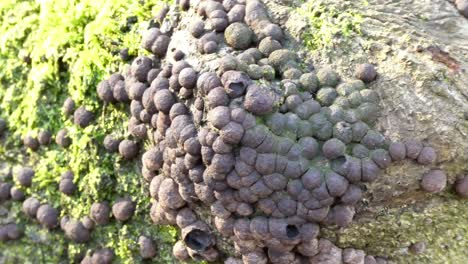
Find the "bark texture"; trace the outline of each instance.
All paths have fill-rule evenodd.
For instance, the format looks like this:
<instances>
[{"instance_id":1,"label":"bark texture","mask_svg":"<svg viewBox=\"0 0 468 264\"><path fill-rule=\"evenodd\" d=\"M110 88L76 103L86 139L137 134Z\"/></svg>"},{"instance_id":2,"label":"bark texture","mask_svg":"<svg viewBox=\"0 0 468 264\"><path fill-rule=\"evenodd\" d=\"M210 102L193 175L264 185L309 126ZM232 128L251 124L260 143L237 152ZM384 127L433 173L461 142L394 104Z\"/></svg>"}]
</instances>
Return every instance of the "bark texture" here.
<instances>
[{"instance_id":1,"label":"bark texture","mask_svg":"<svg viewBox=\"0 0 468 264\"><path fill-rule=\"evenodd\" d=\"M463 263L468 257L468 201L454 195L453 184L456 179L468 173L468 144L466 140L468 132L468 75L466 70L468 65L468 20L459 13L452 2L445 0L423 1L386 1L380 0L358 1L276 1L266 1L273 17L284 25L295 42L291 44L302 50L315 26L310 24L318 21L309 18L311 8L332 14L347 12L362 17L359 25L361 33L348 36L336 34L330 45L307 51L306 59L311 59L317 68L331 66L345 78L353 76L355 67L358 63L371 63L377 66L379 77L370 87L380 94L381 115L375 127L392 140L403 140L409 138L418 138L436 148L439 156L436 166L421 166L408 161L395 163L381 175L377 181L367 186L366 195L351 226L341 230L329 230L326 235L333 237L339 246L350 246L364 249L369 254L389 256L398 263ZM433 168L439 168L446 171L448 178L447 188L442 194L433 195L422 192L419 185L422 174ZM421 255L410 254L407 246L423 240L428 247Z\"/></svg>"}]
</instances>

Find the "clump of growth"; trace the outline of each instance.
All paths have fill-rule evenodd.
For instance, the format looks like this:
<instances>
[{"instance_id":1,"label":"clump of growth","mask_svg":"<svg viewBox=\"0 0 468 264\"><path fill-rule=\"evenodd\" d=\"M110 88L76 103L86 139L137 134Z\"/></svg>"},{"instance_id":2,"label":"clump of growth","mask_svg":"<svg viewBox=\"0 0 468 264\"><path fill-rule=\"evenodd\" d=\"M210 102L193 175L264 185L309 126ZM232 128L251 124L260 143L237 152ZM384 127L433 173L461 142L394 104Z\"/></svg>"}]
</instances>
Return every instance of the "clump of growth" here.
<instances>
[{"instance_id":1,"label":"clump of growth","mask_svg":"<svg viewBox=\"0 0 468 264\"><path fill-rule=\"evenodd\" d=\"M263 4L257 0L238 1L234 0L219 1L203 0L199 2L179 1L178 5L181 10L193 9L199 17L192 20L187 30L175 22L168 23L164 18L172 10L163 8L142 38L142 47L152 55L136 57L125 71L111 75L96 86L97 97L105 104L123 104L129 106L128 136L120 137L110 133L100 142L109 153L118 153L123 160L132 161L141 156L143 178L147 182L152 203L150 217L154 224L177 226L181 235L173 247L173 255L181 261L194 260L216 261L222 257L219 238L230 241L234 246L234 254L224 263L387 263L386 259L367 255L363 250L351 248L342 249L320 236L320 227L332 225L345 228L353 221L356 203L361 200L363 193L362 184L374 181L393 162L409 159L426 166L435 166L437 159L436 151L419 140L411 139L404 142L393 142L371 127L379 116L379 95L365 84L377 79L377 71L372 64L361 64L355 70L355 80L344 80L333 70L326 68L311 71L311 65L303 65L295 52L288 49L288 40L280 27L271 21ZM68 239L81 244L89 243L93 231L115 219L122 224L133 221L138 202L127 196L110 201L94 201L88 215L79 220L66 215L61 218L58 209L33 197L26 198L23 192L6 183L0 183L0 200L13 199L22 202L23 213L50 230L60 227ZM86 128L95 118L93 113L67 97L62 112L79 128ZM433 168L421 178L421 189L435 194L446 187L446 177L443 171ZM83 257L80 263L111 263L115 254L110 248L98 248ZM158 253L156 242L150 237L142 234L138 240L138 248L142 259L153 259ZM73 173L67 170L60 178L58 189L67 196L73 196L77 190ZM51 142L52 134L43 130L37 138L27 135L23 144L34 151ZM16 176L18 183L27 189L33 183L34 171L23 167ZM174 33L180 33L196 42L196 50L180 50ZM73 144L66 127L55 134L55 143L67 149ZM202 61L216 52L217 63L202 67L190 64L190 56L197 55ZM15 226L0 227L0 239L4 241L21 235L9 235ZM466 198L466 177L457 182L456 191ZM123 49L120 54L126 60L130 59ZM4 130L0 119L0 134Z\"/></svg>"},{"instance_id":2,"label":"clump of growth","mask_svg":"<svg viewBox=\"0 0 468 264\"><path fill-rule=\"evenodd\" d=\"M311 72L304 69L295 53L287 49L287 40L281 28L270 20L262 3L256 0L219 2L208 0L190 6L182 3L183 9L192 8L202 18L192 19L189 28L152 27L143 34L142 46L155 56L139 56L123 74L115 73L97 87L97 92L104 103L130 103L129 133L137 140L149 139L154 144L147 147L142 156L142 175L148 182L153 203L150 214L154 224L175 225L181 229L181 238L173 247L173 255L183 262L189 259L214 261L221 256L214 231L233 242L237 258L228 259L234 263L292 263L303 260L314 262L330 261L340 263L386 262L381 258L375 258L358 249L341 249L319 236L321 225L347 226L352 222L356 204L362 197L361 183L374 181L392 162L409 158L423 165L434 165L437 158L434 149L417 140L393 143L371 127L378 117L379 95L365 85L378 77L374 65L364 64L356 68L356 80L345 81L334 71L326 68ZM177 43L172 42L173 34L179 28L185 37L196 39L197 50L188 52L197 56L214 53L222 47L224 51L214 67L194 68L177 49ZM119 221L128 221L132 213L131 201L127 199L112 205L113 214ZM123 158L132 159L138 155L139 149L129 138L119 143L119 153ZM440 189L439 179L427 181L423 176L422 188L432 192ZM114 84L122 82L128 94L116 96ZM115 151L115 143L109 134L104 143L109 151ZM143 237L140 242L141 251L154 252L143 245L149 242ZM207 210L211 212L210 221L198 213ZM103 85L115 93L103 97Z\"/></svg>"}]
</instances>

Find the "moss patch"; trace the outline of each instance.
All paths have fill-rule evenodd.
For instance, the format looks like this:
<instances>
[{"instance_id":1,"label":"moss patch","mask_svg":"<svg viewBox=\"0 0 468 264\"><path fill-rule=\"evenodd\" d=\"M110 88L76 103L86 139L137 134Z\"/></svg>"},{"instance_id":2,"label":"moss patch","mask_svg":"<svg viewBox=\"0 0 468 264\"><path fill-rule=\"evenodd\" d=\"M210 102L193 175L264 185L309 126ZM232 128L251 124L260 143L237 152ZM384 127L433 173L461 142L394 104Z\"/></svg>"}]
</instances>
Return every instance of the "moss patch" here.
<instances>
[{"instance_id":1,"label":"moss patch","mask_svg":"<svg viewBox=\"0 0 468 264\"><path fill-rule=\"evenodd\" d=\"M339 246L346 247L355 247L365 249L367 253L389 257L398 263L464 263L468 257L468 242L466 238L468 234L468 204L466 200L459 199L453 195L447 194L443 196L433 196L424 206L419 205L405 205L401 208L395 209L382 209L381 212L372 217L354 224L336 234L332 232L325 232L326 236L330 236L336 240ZM427 248L423 254L415 255L408 252L407 247L414 243L420 241L426 242Z\"/></svg>"}]
</instances>

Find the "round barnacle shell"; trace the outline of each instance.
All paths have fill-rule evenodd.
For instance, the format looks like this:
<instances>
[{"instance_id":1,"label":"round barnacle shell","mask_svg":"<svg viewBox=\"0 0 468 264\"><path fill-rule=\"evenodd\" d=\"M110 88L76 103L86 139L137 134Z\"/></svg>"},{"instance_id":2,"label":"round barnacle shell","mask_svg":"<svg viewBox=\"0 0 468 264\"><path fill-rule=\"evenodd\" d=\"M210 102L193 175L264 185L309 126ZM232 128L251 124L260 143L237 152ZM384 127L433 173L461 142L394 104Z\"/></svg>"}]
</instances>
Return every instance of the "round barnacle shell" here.
<instances>
[{"instance_id":1,"label":"round barnacle shell","mask_svg":"<svg viewBox=\"0 0 468 264\"><path fill-rule=\"evenodd\" d=\"M157 37L151 48L152 53L159 57L164 57L166 54L167 49L171 39L170 38L169 36L165 35L161 35Z\"/></svg>"},{"instance_id":2,"label":"round barnacle shell","mask_svg":"<svg viewBox=\"0 0 468 264\"><path fill-rule=\"evenodd\" d=\"M316 188L320 186L322 182L322 175L321 171L313 167L311 167L302 175L301 179L303 186L307 189L311 190Z\"/></svg>"},{"instance_id":3,"label":"round barnacle shell","mask_svg":"<svg viewBox=\"0 0 468 264\"><path fill-rule=\"evenodd\" d=\"M373 130L369 130L363 138L362 137L361 143L370 149L375 149L383 146L385 142L385 138L382 134L378 132Z\"/></svg>"},{"instance_id":4,"label":"round barnacle shell","mask_svg":"<svg viewBox=\"0 0 468 264\"><path fill-rule=\"evenodd\" d=\"M361 141L368 132L370 128L369 127L366 123L358 121L352 125L353 141L354 142L361 142Z\"/></svg>"},{"instance_id":5,"label":"round barnacle shell","mask_svg":"<svg viewBox=\"0 0 468 264\"><path fill-rule=\"evenodd\" d=\"M285 219L277 218L269 218L268 225L269 230L272 236L275 238L282 240L295 240L300 239L300 230L298 226L289 224L288 223Z\"/></svg>"},{"instance_id":6,"label":"round barnacle shell","mask_svg":"<svg viewBox=\"0 0 468 264\"><path fill-rule=\"evenodd\" d=\"M431 147L423 147L418 156L417 160L419 164L428 165L435 163L437 159L437 155L435 149Z\"/></svg>"},{"instance_id":7,"label":"round barnacle shell","mask_svg":"<svg viewBox=\"0 0 468 264\"><path fill-rule=\"evenodd\" d=\"M252 31L246 24L240 22L236 22L231 24L226 28L226 29L224 33L227 44L232 47L236 49L243 50L247 49L251 45L253 38L254 35Z\"/></svg>"},{"instance_id":8,"label":"round barnacle shell","mask_svg":"<svg viewBox=\"0 0 468 264\"><path fill-rule=\"evenodd\" d=\"M33 197L29 197L24 201L22 205L22 209L25 214L30 217L36 217L36 215L37 211L40 206L40 202L35 198Z\"/></svg>"},{"instance_id":9,"label":"round barnacle shell","mask_svg":"<svg viewBox=\"0 0 468 264\"><path fill-rule=\"evenodd\" d=\"M455 190L458 195L464 198L468 198L468 176L464 176L460 178L455 182Z\"/></svg>"},{"instance_id":10,"label":"round barnacle shell","mask_svg":"<svg viewBox=\"0 0 468 264\"><path fill-rule=\"evenodd\" d=\"M177 225L181 228L185 228L185 227L190 225L196 222L197 221L197 217L193 211L190 208L186 207L182 209L177 213L176 220Z\"/></svg>"},{"instance_id":11,"label":"round barnacle shell","mask_svg":"<svg viewBox=\"0 0 468 264\"><path fill-rule=\"evenodd\" d=\"M333 137L338 139L344 143L347 144L351 143L353 134L352 127L351 125L345 122L337 122L333 128Z\"/></svg>"},{"instance_id":12,"label":"round barnacle shell","mask_svg":"<svg viewBox=\"0 0 468 264\"><path fill-rule=\"evenodd\" d=\"M75 103L73 99L69 97L64 101L62 109L65 115L68 116L72 115L75 109Z\"/></svg>"},{"instance_id":13,"label":"round barnacle shell","mask_svg":"<svg viewBox=\"0 0 468 264\"><path fill-rule=\"evenodd\" d=\"M362 191L360 187L356 185L352 184L351 183L348 187L348 188L344 194L342 195L340 199L343 204L347 204L352 205L356 203L361 200L362 196Z\"/></svg>"},{"instance_id":14,"label":"round barnacle shell","mask_svg":"<svg viewBox=\"0 0 468 264\"><path fill-rule=\"evenodd\" d=\"M40 224L49 229L52 229L58 226L58 218L59 214L58 210L47 204L45 204L40 206L37 210L36 217Z\"/></svg>"},{"instance_id":15,"label":"round barnacle shell","mask_svg":"<svg viewBox=\"0 0 468 264\"><path fill-rule=\"evenodd\" d=\"M228 22L227 17L225 12L220 10L215 10L217 11L210 13L212 14L216 12L223 12L225 15L225 17L211 17L207 22L208 28L215 31L216 32L221 32L225 30L228 25Z\"/></svg>"},{"instance_id":16,"label":"round barnacle shell","mask_svg":"<svg viewBox=\"0 0 468 264\"><path fill-rule=\"evenodd\" d=\"M111 264L114 257L114 254L112 250L108 248L103 248L94 252L91 258L91 262L92 264L96 263L103 264Z\"/></svg>"},{"instance_id":17,"label":"round barnacle shell","mask_svg":"<svg viewBox=\"0 0 468 264\"><path fill-rule=\"evenodd\" d=\"M346 191L348 187L349 184L347 180L342 176L334 172L330 171L325 174L325 182L328 189L329 194L332 196L337 197L343 195Z\"/></svg>"},{"instance_id":18,"label":"round barnacle shell","mask_svg":"<svg viewBox=\"0 0 468 264\"><path fill-rule=\"evenodd\" d=\"M284 71L282 75L283 79L288 79L295 80L300 78L302 74L301 70L297 69L298 68L291 67Z\"/></svg>"},{"instance_id":19,"label":"round barnacle shell","mask_svg":"<svg viewBox=\"0 0 468 264\"><path fill-rule=\"evenodd\" d=\"M249 77L254 80L258 80L262 78L263 76L263 72L261 68L261 67L256 64L252 64L248 66L248 68L247 72Z\"/></svg>"},{"instance_id":20,"label":"round barnacle shell","mask_svg":"<svg viewBox=\"0 0 468 264\"><path fill-rule=\"evenodd\" d=\"M440 192L446 187L447 179L446 175L443 171L439 170L431 170L423 175L420 185L422 189L428 192L432 193L436 193Z\"/></svg>"},{"instance_id":21,"label":"round barnacle shell","mask_svg":"<svg viewBox=\"0 0 468 264\"><path fill-rule=\"evenodd\" d=\"M155 257L157 253L157 247L154 241L150 238L146 236L141 235L138 240L140 256L144 259L150 259Z\"/></svg>"},{"instance_id":22,"label":"round barnacle shell","mask_svg":"<svg viewBox=\"0 0 468 264\"><path fill-rule=\"evenodd\" d=\"M359 118L360 119L364 122L371 124L375 122L378 118L380 114L379 108L378 104L366 102L362 104L356 109L356 113Z\"/></svg>"},{"instance_id":23,"label":"round barnacle shell","mask_svg":"<svg viewBox=\"0 0 468 264\"><path fill-rule=\"evenodd\" d=\"M114 88L116 84L120 81L124 81L125 79L123 75L119 73L115 73L110 75L108 80L109 84L112 88Z\"/></svg>"},{"instance_id":24,"label":"round barnacle shell","mask_svg":"<svg viewBox=\"0 0 468 264\"><path fill-rule=\"evenodd\" d=\"M322 106L328 106L332 105L334 101L338 96L338 95L335 89L330 87L326 87L322 88L317 92L316 99Z\"/></svg>"},{"instance_id":25,"label":"round barnacle shell","mask_svg":"<svg viewBox=\"0 0 468 264\"><path fill-rule=\"evenodd\" d=\"M130 106L130 112L134 118L135 117L139 121L140 113L144 108L141 102L136 100L132 100Z\"/></svg>"},{"instance_id":26,"label":"round barnacle shell","mask_svg":"<svg viewBox=\"0 0 468 264\"><path fill-rule=\"evenodd\" d=\"M302 149L302 153L301 153L304 158L311 160L316 157L319 153L320 151L319 146L316 140L312 137L303 137L298 141L299 145L301 145Z\"/></svg>"},{"instance_id":27,"label":"round barnacle shell","mask_svg":"<svg viewBox=\"0 0 468 264\"><path fill-rule=\"evenodd\" d=\"M332 160L344 155L345 153L346 147L344 143L338 139L333 138L329 140L328 140L323 144L322 151L324 156L328 159Z\"/></svg>"},{"instance_id":28,"label":"round barnacle shell","mask_svg":"<svg viewBox=\"0 0 468 264\"><path fill-rule=\"evenodd\" d=\"M304 120L308 120L313 114L319 113L321 108L320 104L316 101L312 99L309 99L304 102L296 107L294 111L300 118Z\"/></svg>"},{"instance_id":29,"label":"round barnacle shell","mask_svg":"<svg viewBox=\"0 0 468 264\"><path fill-rule=\"evenodd\" d=\"M416 139L410 139L405 141L406 151L406 156L411 159L417 159L420 153L423 148L423 146L422 142Z\"/></svg>"},{"instance_id":30,"label":"round barnacle shell","mask_svg":"<svg viewBox=\"0 0 468 264\"><path fill-rule=\"evenodd\" d=\"M255 238L259 240L264 240L270 237L271 235L269 231L268 224L268 218L261 216L255 216L250 222L250 230Z\"/></svg>"},{"instance_id":31,"label":"round barnacle shell","mask_svg":"<svg viewBox=\"0 0 468 264\"><path fill-rule=\"evenodd\" d=\"M184 242L182 241L177 241L174 245L172 251L173 254L176 259L180 261L186 261L190 259L190 255L188 254L187 247L186 247Z\"/></svg>"},{"instance_id":32,"label":"round barnacle shell","mask_svg":"<svg viewBox=\"0 0 468 264\"><path fill-rule=\"evenodd\" d=\"M239 123L230 121L226 126L224 126L220 131L220 138L225 142L229 144L234 144L232 145L238 144L241 140L244 133L244 128Z\"/></svg>"},{"instance_id":33,"label":"round barnacle shell","mask_svg":"<svg viewBox=\"0 0 468 264\"><path fill-rule=\"evenodd\" d=\"M287 49L280 49L274 51L269 55L268 60L269 62L276 70L283 71L288 67L295 64L297 59L297 58L296 54L291 51Z\"/></svg>"},{"instance_id":34,"label":"round barnacle shell","mask_svg":"<svg viewBox=\"0 0 468 264\"><path fill-rule=\"evenodd\" d=\"M147 76L148 72L152 69L153 65L153 61L148 57L144 56L139 56L141 57L138 57L132 62L130 70L132 75L137 78L138 82L144 82L147 80Z\"/></svg>"},{"instance_id":35,"label":"round barnacle shell","mask_svg":"<svg viewBox=\"0 0 468 264\"><path fill-rule=\"evenodd\" d=\"M110 215L111 210L109 204L106 202L100 202L98 203L93 203L91 206L90 211L90 215L91 219L99 225L103 225L108 223Z\"/></svg>"},{"instance_id":36,"label":"round barnacle shell","mask_svg":"<svg viewBox=\"0 0 468 264\"><path fill-rule=\"evenodd\" d=\"M32 180L35 174L34 170L32 168L26 167L21 167L17 172L15 177L19 184L25 187L30 187L32 183Z\"/></svg>"},{"instance_id":37,"label":"round barnacle shell","mask_svg":"<svg viewBox=\"0 0 468 264\"><path fill-rule=\"evenodd\" d=\"M103 142L104 147L107 151L111 153L118 152L119 148L119 145L121 141L120 139L116 138L112 135L108 134L110 135L106 135Z\"/></svg>"},{"instance_id":38,"label":"round barnacle shell","mask_svg":"<svg viewBox=\"0 0 468 264\"><path fill-rule=\"evenodd\" d=\"M291 110L295 110L299 105L303 103L302 98L297 94L293 94L286 97L285 103L288 109Z\"/></svg>"},{"instance_id":39,"label":"round barnacle shell","mask_svg":"<svg viewBox=\"0 0 468 264\"><path fill-rule=\"evenodd\" d=\"M284 131L285 124L286 122L286 116L280 113L276 112L267 117L266 124L274 134L279 135L281 135Z\"/></svg>"},{"instance_id":40,"label":"round barnacle shell","mask_svg":"<svg viewBox=\"0 0 468 264\"><path fill-rule=\"evenodd\" d=\"M357 78L365 82L365 83L369 83L376 79L377 73L374 66L373 65L368 63L363 63L365 64L361 64L356 67L355 75L356 77Z\"/></svg>"},{"instance_id":41,"label":"round barnacle shell","mask_svg":"<svg viewBox=\"0 0 468 264\"><path fill-rule=\"evenodd\" d=\"M246 89L249 85L251 81L249 77L244 73L239 71L225 71L221 78L221 81L226 92L231 98L235 98L240 96L243 95Z\"/></svg>"},{"instance_id":42,"label":"round barnacle shell","mask_svg":"<svg viewBox=\"0 0 468 264\"><path fill-rule=\"evenodd\" d=\"M74 123L82 128L84 128L88 126L94 118L94 117L93 113L89 111L83 106L80 106L74 113Z\"/></svg>"},{"instance_id":43,"label":"round barnacle shell","mask_svg":"<svg viewBox=\"0 0 468 264\"><path fill-rule=\"evenodd\" d=\"M89 216L85 216L85 218L84 216L81 222L84 227L88 230L93 230L95 225L95 223Z\"/></svg>"},{"instance_id":44,"label":"round barnacle shell","mask_svg":"<svg viewBox=\"0 0 468 264\"><path fill-rule=\"evenodd\" d=\"M156 69L152 69L148 72L146 82L150 84L151 84L153 80L155 80L162 71L162 70L158 68Z\"/></svg>"},{"instance_id":45,"label":"round barnacle shell","mask_svg":"<svg viewBox=\"0 0 468 264\"><path fill-rule=\"evenodd\" d=\"M61 192L69 196L73 194L76 190L77 188L72 179L62 179L59 184L59 188L60 192Z\"/></svg>"},{"instance_id":46,"label":"round barnacle shell","mask_svg":"<svg viewBox=\"0 0 468 264\"><path fill-rule=\"evenodd\" d=\"M161 31L157 28L155 27L153 27L144 32L142 39L142 47L149 51L151 51L151 47L155 41L158 36L161 35Z\"/></svg>"},{"instance_id":47,"label":"round barnacle shell","mask_svg":"<svg viewBox=\"0 0 468 264\"><path fill-rule=\"evenodd\" d=\"M181 70L178 76L178 80L180 84L181 85L186 88L189 89L191 89L195 87L197 80L197 72L192 68L185 68Z\"/></svg>"},{"instance_id":48,"label":"round barnacle shell","mask_svg":"<svg viewBox=\"0 0 468 264\"><path fill-rule=\"evenodd\" d=\"M163 154L158 148L154 147L149 150L142 155L142 161L144 166L148 169L152 171L156 171L160 169L162 167L163 161Z\"/></svg>"},{"instance_id":49,"label":"round barnacle shell","mask_svg":"<svg viewBox=\"0 0 468 264\"><path fill-rule=\"evenodd\" d=\"M169 113L170 109L175 102L176 102L174 97L172 93L167 89L163 89L165 90L160 90L155 93L154 98L154 103L157 109L162 112L167 113L165 114Z\"/></svg>"},{"instance_id":50,"label":"round barnacle shell","mask_svg":"<svg viewBox=\"0 0 468 264\"><path fill-rule=\"evenodd\" d=\"M362 181L367 182L371 182L375 180L380 172L380 168L379 167L372 159L368 158L365 158L361 159L361 173Z\"/></svg>"},{"instance_id":51,"label":"round barnacle shell","mask_svg":"<svg viewBox=\"0 0 468 264\"><path fill-rule=\"evenodd\" d=\"M218 49L218 44L214 41L207 41L203 46L203 52L206 54L210 54L215 53Z\"/></svg>"},{"instance_id":52,"label":"round barnacle shell","mask_svg":"<svg viewBox=\"0 0 468 264\"><path fill-rule=\"evenodd\" d=\"M390 166L392 160L388 152L389 151L387 151L383 149L377 149L373 151L372 151L370 157L371 155L372 160L381 168L384 169Z\"/></svg>"},{"instance_id":53,"label":"round barnacle shell","mask_svg":"<svg viewBox=\"0 0 468 264\"><path fill-rule=\"evenodd\" d=\"M34 151L38 150L40 145L37 139L37 138L34 137L30 135L26 135L23 140L23 142L24 146L25 146L33 151Z\"/></svg>"},{"instance_id":54,"label":"round barnacle shell","mask_svg":"<svg viewBox=\"0 0 468 264\"><path fill-rule=\"evenodd\" d=\"M159 201L163 207L174 209L182 208L185 204L185 202L181 196L180 196L177 183L175 183L172 179L168 178L162 181L160 186L159 189L158 195Z\"/></svg>"},{"instance_id":55,"label":"round barnacle shell","mask_svg":"<svg viewBox=\"0 0 468 264\"><path fill-rule=\"evenodd\" d=\"M10 199L11 195L10 195L12 187L12 184L10 183L0 182L0 202Z\"/></svg>"},{"instance_id":56,"label":"round barnacle shell","mask_svg":"<svg viewBox=\"0 0 468 264\"><path fill-rule=\"evenodd\" d=\"M389 153L393 161L400 161L406 158L406 147L404 143L400 142L391 142L389 145Z\"/></svg>"},{"instance_id":57,"label":"round barnacle shell","mask_svg":"<svg viewBox=\"0 0 468 264\"><path fill-rule=\"evenodd\" d=\"M323 68L325 69L322 69L317 72L317 76L319 83L321 87L336 87L340 81L340 78L336 72L328 68Z\"/></svg>"},{"instance_id":58,"label":"round barnacle shell","mask_svg":"<svg viewBox=\"0 0 468 264\"><path fill-rule=\"evenodd\" d=\"M202 36L205 30L204 28L205 26L203 21L198 19L196 19L192 21L190 25L189 30L193 37L198 38Z\"/></svg>"},{"instance_id":59,"label":"round barnacle shell","mask_svg":"<svg viewBox=\"0 0 468 264\"><path fill-rule=\"evenodd\" d=\"M215 108L208 112L208 121L215 127L219 129L220 129L227 125L230 121L228 117L230 116L230 109L227 107L223 106L219 106Z\"/></svg>"},{"instance_id":60,"label":"round barnacle shell","mask_svg":"<svg viewBox=\"0 0 468 264\"><path fill-rule=\"evenodd\" d=\"M227 106L229 102L229 98L223 87L219 87L212 89L208 94L206 98L208 107L210 108L214 108L218 106Z\"/></svg>"},{"instance_id":61,"label":"round barnacle shell","mask_svg":"<svg viewBox=\"0 0 468 264\"><path fill-rule=\"evenodd\" d=\"M280 42L270 37L266 37L260 41L259 46L258 48L263 55L268 56L274 51L277 50L282 49L282 46Z\"/></svg>"},{"instance_id":62,"label":"round barnacle shell","mask_svg":"<svg viewBox=\"0 0 468 264\"><path fill-rule=\"evenodd\" d=\"M113 89L113 95L116 101L117 100L119 102L128 102L129 100L129 99L125 86L125 82L123 81L118 81L115 85Z\"/></svg>"},{"instance_id":63,"label":"round barnacle shell","mask_svg":"<svg viewBox=\"0 0 468 264\"><path fill-rule=\"evenodd\" d=\"M69 219L64 225L63 229L64 229L65 236L69 239L70 239L77 243L85 243L89 241L90 239L90 233L88 229L86 229L82 223L78 221L73 219Z\"/></svg>"},{"instance_id":64,"label":"round barnacle shell","mask_svg":"<svg viewBox=\"0 0 468 264\"><path fill-rule=\"evenodd\" d=\"M69 171L66 171L60 175L60 180L64 180L66 179L73 180L73 179L75 176L72 171L68 170Z\"/></svg>"},{"instance_id":65,"label":"round barnacle shell","mask_svg":"<svg viewBox=\"0 0 468 264\"><path fill-rule=\"evenodd\" d=\"M122 199L117 199L117 202L113 204L112 208L112 212L115 218L119 221L126 221L132 217L135 211L136 207L135 203L130 199L128 198L124 198Z\"/></svg>"},{"instance_id":66,"label":"round barnacle shell","mask_svg":"<svg viewBox=\"0 0 468 264\"><path fill-rule=\"evenodd\" d=\"M264 181L263 182L268 189L271 189L269 190L262 190L261 194L266 193L270 193L271 191L270 190L274 190L278 191L282 190L287 187L288 180L286 177L281 174L277 173L271 173L273 174L266 175L263 177ZM256 188L262 187L258 184L262 183L259 180L256 185L255 183L254 186Z\"/></svg>"},{"instance_id":67,"label":"round barnacle shell","mask_svg":"<svg viewBox=\"0 0 468 264\"><path fill-rule=\"evenodd\" d=\"M38 135L38 141L40 145L46 145L50 144L52 136L52 134L47 130L42 130L44 131L40 131Z\"/></svg>"},{"instance_id":68,"label":"round barnacle shell","mask_svg":"<svg viewBox=\"0 0 468 264\"><path fill-rule=\"evenodd\" d=\"M139 148L138 144L134 141L125 139L126 140L122 140L119 145L119 152L121 156L125 159L130 160L134 158L138 155L139 149Z\"/></svg>"},{"instance_id":69,"label":"round barnacle shell","mask_svg":"<svg viewBox=\"0 0 468 264\"><path fill-rule=\"evenodd\" d=\"M277 207L280 212L286 216L288 216L290 217L295 215L296 213L297 205L296 201L292 199L289 197L285 196L285 197L280 198L278 202L277 203Z\"/></svg>"},{"instance_id":70,"label":"round barnacle shell","mask_svg":"<svg viewBox=\"0 0 468 264\"><path fill-rule=\"evenodd\" d=\"M319 81L317 77L314 73L305 73L301 75L299 79L300 83L301 84L303 89L311 93L312 93L316 92L319 86Z\"/></svg>"},{"instance_id":71,"label":"round barnacle shell","mask_svg":"<svg viewBox=\"0 0 468 264\"><path fill-rule=\"evenodd\" d=\"M264 115L272 112L274 107L275 98L271 91L268 90L268 88L254 84L250 84L247 88L247 92L245 96L244 105L245 109L252 113L256 115Z\"/></svg>"},{"instance_id":72,"label":"round barnacle shell","mask_svg":"<svg viewBox=\"0 0 468 264\"><path fill-rule=\"evenodd\" d=\"M23 201L25 197L25 196L24 192L20 189L16 187L12 187L10 190L10 194L11 198L15 201Z\"/></svg>"},{"instance_id":73,"label":"round barnacle shell","mask_svg":"<svg viewBox=\"0 0 468 264\"><path fill-rule=\"evenodd\" d=\"M182 238L186 246L190 249L196 252L203 252L209 249L215 244L215 240L213 236L210 232L209 228L204 222L198 221L182 229Z\"/></svg>"},{"instance_id":74,"label":"round barnacle shell","mask_svg":"<svg viewBox=\"0 0 468 264\"><path fill-rule=\"evenodd\" d=\"M133 100L141 100L145 90L147 89L147 85L145 83L141 82L135 82L131 84L128 92L129 98Z\"/></svg>"},{"instance_id":75,"label":"round barnacle shell","mask_svg":"<svg viewBox=\"0 0 468 264\"><path fill-rule=\"evenodd\" d=\"M220 74L222 74L228 71L235 71L238 67L238 59L231 55L226 55L219 59L218 63L219 65L218 69ZM218 81L220 82L219 78Z\"/></svg>"},{"instance_id":76,"label":"round barnacle shell","mask_svg":"<svg viewBox=\"0 0 468 264\"><path fill-rule=\"evenodd\" d=\"M355 82L351 81L347 81L349 82L344 82L338 85L336 89L338 94L341 96L342 96L346 97L350 95L354 92L359 91L361 88L361 86L358 86ZM362 84L362 89L364 89L364 84Z\"/></svg>"}]
</instances>

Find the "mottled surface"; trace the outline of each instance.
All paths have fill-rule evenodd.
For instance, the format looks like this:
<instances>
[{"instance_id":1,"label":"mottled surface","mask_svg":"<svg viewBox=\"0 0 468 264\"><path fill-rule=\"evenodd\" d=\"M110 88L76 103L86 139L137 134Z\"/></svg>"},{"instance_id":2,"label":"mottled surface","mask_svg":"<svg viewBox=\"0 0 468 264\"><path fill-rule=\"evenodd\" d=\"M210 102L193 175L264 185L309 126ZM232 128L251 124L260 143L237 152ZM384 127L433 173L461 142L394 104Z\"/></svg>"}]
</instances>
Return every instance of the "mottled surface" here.
<instances>
[{"instance_id":1,"label":"mottled surface","mask_svg":"<svg viewBox=\"0 0 468 264\"><path fill-rule=\"evenodd\" d=\"M311 51L310 55L316 67L332 63L342 75L350 77L354 74L354 66L360 63L372 63L377 67L378 79L370 86L380 94L382 112L377 124L378 129L393 140L415 137L435 147L439 155L436 166L417 166L409 160L395 163L375 182L368 186L368 191L356 217L357 223L347 229L339 240L344 244L368 249L370 254L390 254L403 263L411 263L412 257L427 263L462 263L468 256L466 250L468 227L468 203L446 192L453 193L452 183L468 170L468 146L466 139L468 132L468 122L465 115L468 110L467 68L468 64L468 20L460 15L452 3L444 0L428 1L360 1L309 1L303 4L294 1L294 8L289 1L266 1L275 17L285 25L297 41L307 40L302 33L308 30L307 17L291 10L306 9L308 5L317 6L326 5L331 9L351 11L362 16L361 35L356 34L346 38L338 36L334 38L331 46ZM443 195L429 195L420 191L419 183L421 176L431 168L441 168L447 171L448 187ZM428 242L427 250L418 256L406 256L406 246L423 238ZM433 221L432 225L425 225L423 220Z\"/></svg>"}]
</instances>

